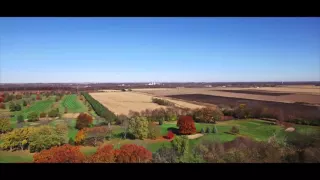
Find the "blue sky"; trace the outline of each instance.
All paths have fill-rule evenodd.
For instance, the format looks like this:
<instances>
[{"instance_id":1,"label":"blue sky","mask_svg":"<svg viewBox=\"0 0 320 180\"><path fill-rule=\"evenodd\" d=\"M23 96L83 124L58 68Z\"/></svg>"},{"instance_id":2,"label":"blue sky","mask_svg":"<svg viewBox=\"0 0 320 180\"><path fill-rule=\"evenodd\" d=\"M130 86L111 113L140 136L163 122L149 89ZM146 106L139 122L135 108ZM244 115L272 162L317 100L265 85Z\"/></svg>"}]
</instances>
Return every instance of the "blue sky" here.
<instances>
[{"instance_id":1,"label":"blue sky","mask_svg":"<svg viewBox=\"0 0 320 180\"><path fill-rule=\"evenodd\" d=\"M231 81L320 81L320 18L201 18L196 18L0 18L0 83L64 82L139 82L143 81L188 82L208 81L212 82Z\"/></svg>"}]
</instances>

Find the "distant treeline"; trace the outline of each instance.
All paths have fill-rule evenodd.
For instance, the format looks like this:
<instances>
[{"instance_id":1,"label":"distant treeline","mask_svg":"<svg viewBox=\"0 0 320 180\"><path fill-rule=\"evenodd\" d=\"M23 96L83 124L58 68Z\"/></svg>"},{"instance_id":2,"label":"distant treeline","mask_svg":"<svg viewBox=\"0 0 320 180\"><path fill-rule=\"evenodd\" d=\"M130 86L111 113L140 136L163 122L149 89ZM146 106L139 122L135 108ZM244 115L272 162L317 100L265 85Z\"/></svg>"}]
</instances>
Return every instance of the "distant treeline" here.
<instances>
[{"instance_id":1,"label":"distant treeline","mask_svg":"<svg viewBox=\"0 0 320 180\"><path fill-rule=\"evenodd\" d=\"M174 106L175 104L167 100L156 98L152 98L152 102L158 104L158 105L169 106Z\"/></svg>"},{"instance_id":2,"label":"distant treeline","mask_svg":"<svg viewBox=\"0 0 320 180\"><path fill-rule=\"evenodd\" d=\"M90 95L86 92L83 92L81 93L92 107L92 108L96 113L98 115L104 118L109 121L114 121L116 119L116 115L107 108L100 103L100 102L96 100Z\"/></svg>"}]
</instances>

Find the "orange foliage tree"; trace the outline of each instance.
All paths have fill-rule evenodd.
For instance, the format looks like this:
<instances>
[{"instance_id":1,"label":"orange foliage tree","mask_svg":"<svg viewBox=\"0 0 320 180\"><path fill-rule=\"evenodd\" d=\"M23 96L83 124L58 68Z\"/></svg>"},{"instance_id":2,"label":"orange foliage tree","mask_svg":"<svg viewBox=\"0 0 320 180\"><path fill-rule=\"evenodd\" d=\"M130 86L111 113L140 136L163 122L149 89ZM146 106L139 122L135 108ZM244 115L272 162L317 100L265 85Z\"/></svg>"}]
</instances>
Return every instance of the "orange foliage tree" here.
<instances>
[{"instance_id":1,"label":"orange foliage tree","mask_svg":"<svg viewBox=\"0 0 320 180\"><path fill-rule=\"evenodd\" d=\"M80 130L81 129L85 128L86 127L90 127L88 126L92 123L93 119L92 116L91 116L88 114L84 113L80 113L78 117L77 118L76 124L76 128Z\"/></svg>"},{"instance_id":2,"label":"orange foliage tree","mask_svg":"<svg viewBox=\"0 0 320 180\"><path fill-rule=\"evenodd\" d=\"M75 138L75 143L78 145L82 144L84 141L86 135L85 134L85 129L82 129L78 131Z\"/></svg>"},{"instance_id":3,"label":"orange foliage tree","mask_svg":"<svg viewBox=\"0 0 320 180\"><path fill-rule=\"evenodd\" d=\"M116 158L116 162L121 163L146 163L151 162L152 158L152 153L142 146L140 146L133 144L128 144L121 146L122 147L118 150L115 150Z\"/></svg>"},{"instance_id":4,"label":"orange foliage tree","mask_svg":"<svg viewBox=\"0 0 320 180\"><path fill-rule=\"evenodd\" d=\"M115 162L115 150L114 150L112 145L106 145L98 148L97 152L88 158L87 162L94 163L111 163Z\"/></svg>"},{"instance_id":5,"label":"orange foliage tree","mask_svg":"<svg viewBox=\"0 0 320 180\"><path fill-rule=\"evenodd\" d=\"M82 154L79 148L79 147L68 145L70 144L65 144L65 145L58 147L52 147L51 149L40 151L42 152L36 153L34 154L33 158L35 163L79 163L84 162L85 158L84 154Z\"/></svg>"},{"instance_id":6,"label":"orange foliage tree","mask_svg":"<svg viewBox=\"0 0 320 180\"><path fill-rule=\"evenodd\" d=\"M196 132L195 124L193 118L190 116L180 116L180 117L177 122L177 126L179 127L179 133L185 135L195 134Z\"/></svg>"}]
</instances>

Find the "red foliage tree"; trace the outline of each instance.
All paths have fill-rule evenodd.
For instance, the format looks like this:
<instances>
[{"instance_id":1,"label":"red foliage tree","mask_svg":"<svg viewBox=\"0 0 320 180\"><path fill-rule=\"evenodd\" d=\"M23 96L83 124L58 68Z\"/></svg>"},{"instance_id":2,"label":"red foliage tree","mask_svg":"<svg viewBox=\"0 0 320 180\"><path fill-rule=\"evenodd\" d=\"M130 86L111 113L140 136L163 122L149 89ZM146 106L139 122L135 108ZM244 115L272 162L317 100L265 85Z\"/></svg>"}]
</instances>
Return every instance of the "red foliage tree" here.
<instances>
[{"instance_id":1,"label":"red foliage tree","mask_svg":"<svg viewBox=\"0 0 320 180\"><path fill-rule=\"evenodd\" d=\"M0 103L0 109L5 109L5 104L4 103Z\"/></svg>"},{"instance_id":2,"label":"red foliage tree","mask_svg":"<svg viewBox=\"0 0 320 180\"><path fill-rule=\"evenodd\" d=\"M177 126L179 127L179 133L185 135L195 134L196 132L195 124L193 118L190 116L180 116L180 117L177 122Z\"/></svg>"},{"instance_id":3,"label":"red foliage tree","mask_svg":"<svg viewBox=\"0 0 320 180\"><path fill-rule=\"evenodd\" d=\"M93 119L92 116L91 116L88 114L84 113L80 113L78 117L77 116L76 127L78 129L82 129L86 127L90 127L88 126L92 123Z\"/></svg>"},{"instance_id":4,"label":"red foliage tree","mask_svg":"<svg viewBox=\"0 0 320 180\"><path fill-rule=\"evenodd\" d=\"M87 161L91 163L111 163L115 162L115 150L114 150L112 145L107 145L99 147L96 153L89 157Z\"/></svg>"},{"instance_id":5,"label":"red foliage tree","mask_svg":"<svg viewBox=\"0 0 320 180\"><path fill-rule=\"evenodd\" d=\"M41 100L41 96L38 94L37 93L36 100Z\"/></svg>"},{"instance_id":6,"label":"red foliage tree","mask_svg":"<svg viewBox=\"0 0 320 180\"><path fill-rule=\"evenodd\" d=\"M0 97L0 102L1 104L4 100L4 98L2 97Z\"/></svg>"},{"instance_id":7,"label":"red foliage tree","mask_svg":"<svg viewBox=\"0 0 320 180\"><path fill-rule=\"evenodd\" d=\"M35 153L33 157L35 163L79 163L84 162L85 158L84 154L82 154L78 146L72 146L68 144L65 144L65 145L58 147L52 147L52 148L48 150L44 150L38 153Z\"/></svg>"},{"instance_id":8,"label":"red foliage tree","mask_svg":"<svg viewBox=\"0 0 320 180\"><path fill-rule=\"evenodd\" d=\"M115 152L116 156L116 162L121 163L146 163L151 162L152 158L152 153L142 146L140 146L133 144L127 144L122 146L121 146L120 150L116 150Z\"/></svg>"},{"instance_id":9,"label":"red foliage tree","mask_svg":"<svg viewBox=\"0 0 320 180\"><path fill-rule=\"evenodd\" d=\"M168 131L167 136L166 136L168 139L172 139L174 137L174 133L172 131Z\"/></svg>"}]
</instances>

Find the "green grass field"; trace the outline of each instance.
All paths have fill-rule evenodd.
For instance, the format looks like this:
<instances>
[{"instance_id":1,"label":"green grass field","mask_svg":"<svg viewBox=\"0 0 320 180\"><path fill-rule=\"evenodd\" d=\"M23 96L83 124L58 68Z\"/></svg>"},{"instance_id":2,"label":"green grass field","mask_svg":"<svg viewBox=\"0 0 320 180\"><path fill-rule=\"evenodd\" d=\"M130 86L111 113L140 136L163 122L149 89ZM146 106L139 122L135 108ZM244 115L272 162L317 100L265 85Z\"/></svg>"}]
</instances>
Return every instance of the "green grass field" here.
<instances>
[{"instance_id":1,"label":"green grass field","mask_svg":"<svg viewBox=\"0 0 320 180\"><path fill-rule=\"evenodd\" d=\"M64 112L64 109L67 108L69 114L70 113L74 113L87 112L87 108L77 97L77 95L73 94L71 95L65 95L61 101L60 106L60 112Z\"/></svg>"},{"instance_id":2,"label":"green grass field","mask_svg":"<svg viewBox=\"0 0 320 180\"><path fill-rule=\"evenodd\" d=\"M202 137L193 140L189 140L190 150L194 147L200 142L204 140L209 140L215 139L221 142L226 142L234 139L239 135L232 135L225 132L229 132L232 126L237 126L240 130L240 136L245 136L260 141L266 141L270 137L275 134L280 138L285 137L286 133L283 128L277 125L270 125L267 121L251 119L249 120L234 120L222 122L218 122L216 125L218 132L217 134L212 133L206 134ZM170 146L170 142L166 141L135 140L131 140L127 139L123 140L119 135L124 130L119 126L113 125L113 130L114 138L109 141L105 140L105 144L113 144L115 148L124 144L134 144L141 145L145 147L149 150L153 152L157 151L161 146ZM0 151L0 162L32 162L32 154L25 151L22 152L18 151L16 152ZM298 132L302 132L304 133L320 131L320 127L312 126L296 125L295 127ZM68 137L74 139L78 131L78 130L74 128L75 124L75 120L70 120L67 122L69 127ZM162 124L161 127L161 134L166 136L168 129L177 128L176 124ZM81 151L87 155L93 154L97 149L97 147L81 147ZM215 126L212 124L195 123L197 132L200 132L201 128L205 129L208 127L211 129ZM54 125L62 120L56 120L49 124Z\"/></svg>"}]
</instances>

